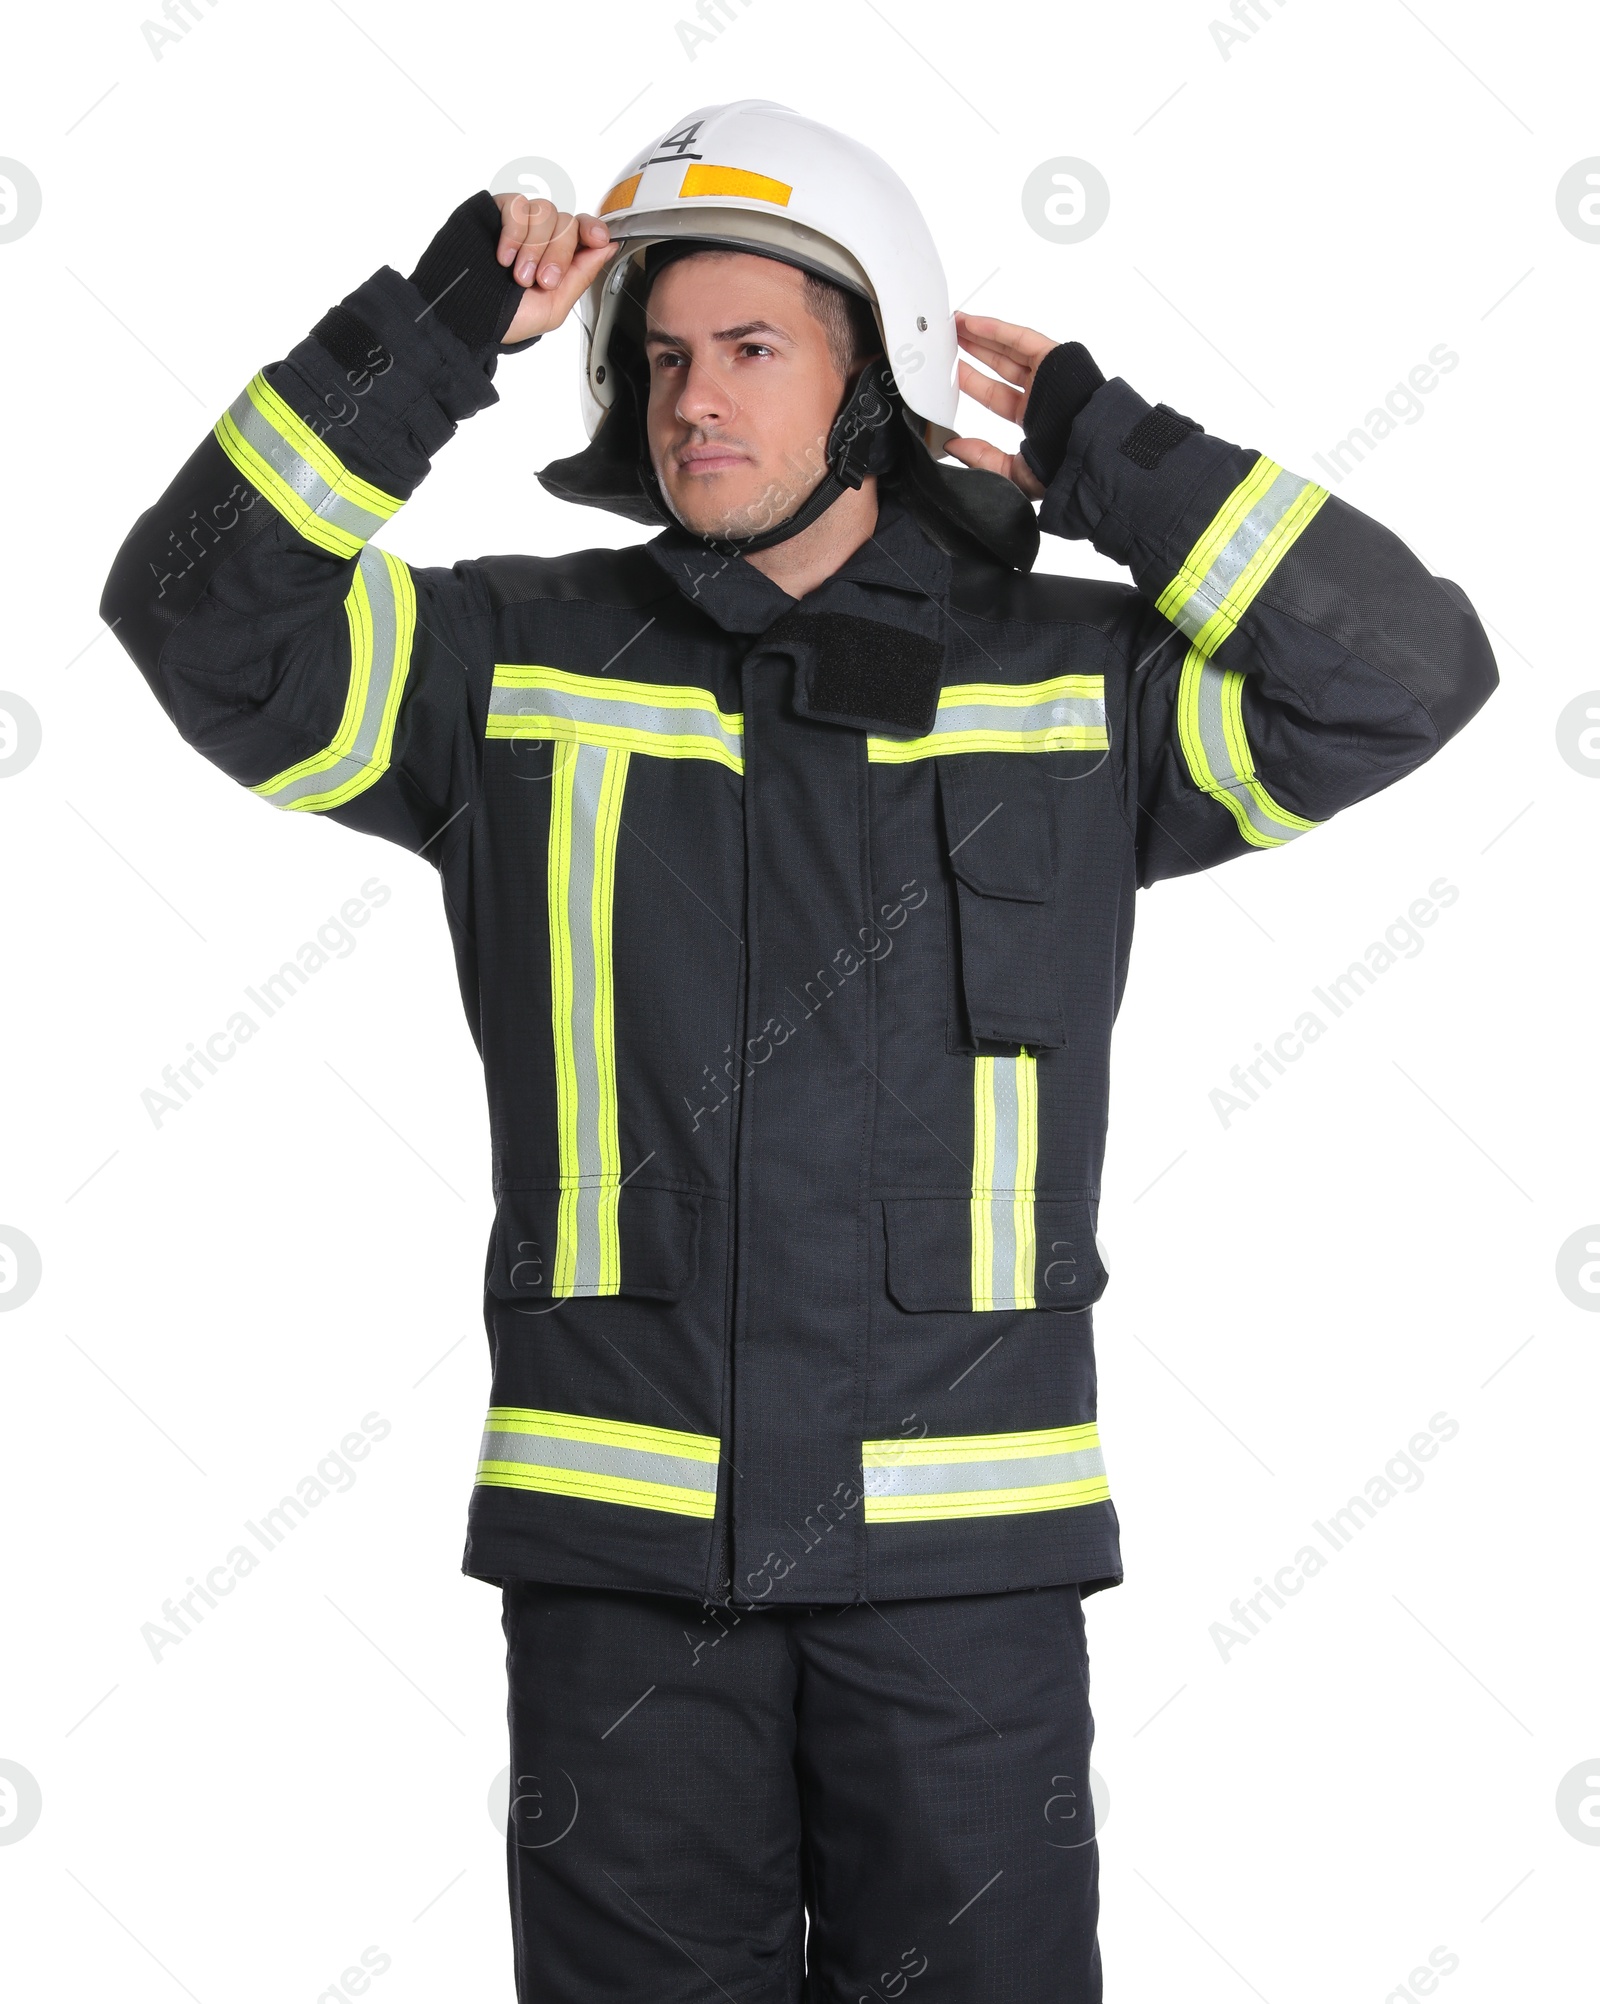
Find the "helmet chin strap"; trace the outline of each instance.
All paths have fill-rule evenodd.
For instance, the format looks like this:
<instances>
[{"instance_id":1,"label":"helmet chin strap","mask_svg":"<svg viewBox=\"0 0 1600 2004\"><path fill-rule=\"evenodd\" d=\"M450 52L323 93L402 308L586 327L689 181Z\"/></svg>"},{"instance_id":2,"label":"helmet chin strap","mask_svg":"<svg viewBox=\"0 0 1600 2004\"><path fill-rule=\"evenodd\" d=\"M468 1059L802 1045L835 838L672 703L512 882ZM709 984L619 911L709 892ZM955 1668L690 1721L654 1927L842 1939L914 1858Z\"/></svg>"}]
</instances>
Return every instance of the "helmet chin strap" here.
<instances>
[{"instance_id":1,"label":"helmet chin strap","mask_svg":"<svg viewBox=\"0 0 1600 2004\"><path fill-rule=\"evenodd\" d=\"M895 463L897 446L893 430L899 402L888 363L881 359L864 366L829 429L824 474L799 508L775 525L745 537L704 536L703 540L720 555L744 556L782 543L810 526L847 490L858 490L866 476L887 472ZM686 528L660 489L647 449L640 455L640 481L665 520Z\"/></svg>"}]
</instances>

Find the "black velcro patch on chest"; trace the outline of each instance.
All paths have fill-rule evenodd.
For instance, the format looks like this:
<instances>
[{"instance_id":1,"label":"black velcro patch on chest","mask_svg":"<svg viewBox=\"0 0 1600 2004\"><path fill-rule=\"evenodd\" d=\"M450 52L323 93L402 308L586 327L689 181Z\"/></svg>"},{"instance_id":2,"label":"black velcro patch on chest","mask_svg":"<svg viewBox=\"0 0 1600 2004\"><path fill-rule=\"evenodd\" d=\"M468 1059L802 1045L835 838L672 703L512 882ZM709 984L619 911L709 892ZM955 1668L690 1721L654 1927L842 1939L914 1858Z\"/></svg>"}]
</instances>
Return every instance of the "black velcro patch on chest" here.
<instances>
[{"instance_id":1,"label":"black velcro patch on chest","mask_svg":"<svg viewBox=\"0 0 1600 2004\"><path fill-rule=\"evenodd\" d=\"M895 734L922 735L933 728L945 654L941 642L890 623L834 612L788 612L762 635L763 643L782 645L786 641L808 644L814 653L799 677L796 708L809 717Z\"/></svg>"}]
</instances>

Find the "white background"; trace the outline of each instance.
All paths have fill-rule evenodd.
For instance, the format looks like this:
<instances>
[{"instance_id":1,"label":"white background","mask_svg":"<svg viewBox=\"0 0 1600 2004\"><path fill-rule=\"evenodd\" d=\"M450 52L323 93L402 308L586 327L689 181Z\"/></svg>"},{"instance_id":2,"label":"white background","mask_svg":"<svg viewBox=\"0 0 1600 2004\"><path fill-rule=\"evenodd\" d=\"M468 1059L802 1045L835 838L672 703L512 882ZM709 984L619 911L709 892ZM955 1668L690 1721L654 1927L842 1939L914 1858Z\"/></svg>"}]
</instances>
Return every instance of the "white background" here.
<instances>
[{"instance_id":1,"label":"white background","mask_svg":"<svg viewBox=\"0 0 1600 2004\"><path fill-rule=\"evenodd\" d=\"M43 1815L0 1859L8 1994L311 2004L372 1944L392 1960L371 1991L386 2001L512 1997L502 1841L487 1802L506 1757L499 1594L457 1571L488 1376L478 1294L490 1211L484 1099L430 867L314 817L273 814L183 746L95 610L116 547L245 382L381 263L407 271L448 211L519 155L558 160L591 208L630 153L698 104L769 95L870 143L910 182L941 243L953 301L1086 342L1106 371L1303 473L1441 341L1461 363L1338 489L1468 591L1493 635L1503 685L1478 720L1421 773L1286 849L1145 894L1117 1045L1102 1228L1115 1276L1098 1318L1103 1430L1129 1578L1087 1604L1098 1728L1107 1998L1381 2004L1437 1946L1460 1959L1435 1994L1468 2000L1594 1995L1598 1847L1562 1827L1555 1790L1579 1763L1600 1774L1592 1509L1599 1325L1556 1286L1557 1249L1600 1216L1594 1149L1594 783L1558 755L1557 715L1600 681L1592 625L1599 248L1561 226L1556 183L1599 146L1600 31L1574 7L1511 12L1486 0L1290 0L1223 59L1207 2L927 11L902 0L750 0L691 60L676 29L687 0L581 8L220 0L156 60L134 1L14 13L0 98L0 146L43 186L38 226L0 249L4 686L40 713L42 752L1 786L9 967L1 1219L41 1248L43 1284L0 1328L5 1647L0 1656L0 1756L36 1777ZM412 562L623 544L650 532L546 499L531 469L581 445L573 327L500 367L501 403L467 424L383 541ZM154 1126L139 1098L373 875L393 891L357 939L179 1113ZM140 1631L371 1411L392 1425L357 1476L157 1663ZM1223 1126L1208 1097L1441 875L1460 891L1436 924L1258 1103ZM1437 1412L1457 1436L1300 1595L1225 1661L1210 1632ZM1111 186L1110 220L1084 244L1047 243L1021 211L1027 174L1061 154L1092 160ZM1050 542L1040 568L1119 576L1085 546Z\"/></svg>"}]
</instances>

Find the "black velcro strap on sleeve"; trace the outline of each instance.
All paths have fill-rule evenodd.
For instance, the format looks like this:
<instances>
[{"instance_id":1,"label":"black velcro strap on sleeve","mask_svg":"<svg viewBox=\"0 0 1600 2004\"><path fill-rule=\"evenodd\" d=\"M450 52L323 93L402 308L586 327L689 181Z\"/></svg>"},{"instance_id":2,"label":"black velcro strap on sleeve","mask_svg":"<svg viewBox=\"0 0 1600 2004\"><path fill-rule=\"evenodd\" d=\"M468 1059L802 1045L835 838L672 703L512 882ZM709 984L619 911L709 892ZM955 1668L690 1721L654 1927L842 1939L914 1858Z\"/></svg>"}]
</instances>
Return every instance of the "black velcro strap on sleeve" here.
<instances>
[{"instance_id":1,"label":"black velcro strap on sleeve","mask_svg":"<svg viewBox=\"0 0 1600 2004\"><path fill-rule=\"evenodd\" d=\"M341 304L335 304L311 330L312 337L342 366L353 373L384 373L393 361L379 336L357 313Z\"/></svg>"},{"instance_id":2,"label":"black velcro strap on sleeve","mask_svg":"<svg viewBox=\"0 0 1600 2004\"><path fill-rule=\"evenodd\" d=\"M1083 344L1072 340L1053 347L1036 367L1023 415L1022 457L1038 479L1048 487L1066 458L1069 438L1075 419L1106 379Z\"/></svg>"},{"instance_id":3,"label":"black velcro strap on sleeve","mask_svg":"<svg viewBox=\"0 0 1600 2004\"><path fill-rule=\"evenodd\" d=\"M482 190L457 207L436 235L409 277L437 317L475 353L493 352L515 315L525 290L496 257L502 221L498 205L488 190Z\"/></svg>"},{"instance_id":4,"label":"black velcro strap on sleeve","mask_svg":"<svg viewBox=\"0 0 1600 2004\"><path fill-rule=\"evenodd\" d=\"M1196 422L1164 404L1159 404L1148 412L1120 442L1121 453L1145 470L1154 470L1172 449L1200 427Z\"/></svg>"}]
</instances>

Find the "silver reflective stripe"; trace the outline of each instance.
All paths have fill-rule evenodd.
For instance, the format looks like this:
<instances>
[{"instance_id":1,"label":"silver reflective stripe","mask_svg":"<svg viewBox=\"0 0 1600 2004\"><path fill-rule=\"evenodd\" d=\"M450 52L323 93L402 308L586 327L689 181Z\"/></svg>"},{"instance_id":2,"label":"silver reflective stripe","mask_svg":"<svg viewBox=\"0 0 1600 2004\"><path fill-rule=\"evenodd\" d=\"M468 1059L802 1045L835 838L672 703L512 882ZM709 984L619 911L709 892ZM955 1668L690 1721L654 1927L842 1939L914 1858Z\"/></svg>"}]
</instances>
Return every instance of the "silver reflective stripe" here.
<instances>
[{"instance_id":1,"label":"silver reflective stripe","mask_svg":"<svg viewBox=\"0 0 1600 2004\"><path fill-rule=\"evenodd\" d=\"M1224 719L1225 672L1208 660L1199 667L1196 697L1196 719L1208 766L1218 785L1227 790L1252 827L1266 842L1278 844L1305 832L1310 824L1297 817L1279 816L1271 813L1259 788L1252 788L1236 769L1228 743Z\"/></svg>"},{"instance_id":2,"label":"silver reflective stripe","mask_svg":"<svg viewBox=\"0 0 1600 2004\"><path fill-rule=\"evenodd\" d=\"M553 1288L555 1295L616 1293L621 1285L618 1222L620 1175L611 956L612 893L621 804L630 752L577 743L558 761L552 777L548 867L560 1181Z\"/></svg>"},{"instance_id":3,"label":"silver reflective stripe","mask_svg":"<svg viewBox=\"0 0 1600 2004\"><path fill-rule=\"evenodd\" d=\"M604 1442L557 1437L547 1433L484 1431L481 1453L482 1460L516 1463L531 1467L547 1467L694 1490L714 1498L718 1479L718 1463Z\"/></svg>"},{"instance_id":4,"label":"silver reflective stripe","mask_svg":"<svg viewBox=\"0 0 1600 2004\"><path fill-rule=\"evenodd\" d=\"M609 753L591 746L578 746L571 753L573 768L570 860L565 887L567 931L570 947L570 998L567 1005L573 1033L573 1082L576 1128L576 1158L569 1167L582 1185L599 1187L603 1178L599 1136L601 1101L597 1047L592 1032L596 995L596 968L591 917L595 877L595 836L601 788ZM572 1285L583 1289L597 1285L601 1274L598 1208L587 1200L578 1204Z\"/></svg>"},{"instance_id":5,"label":"silver reflective stripe","mask_svg":"<svg viewBox=\"0 0 1600 2004\"><path fill-rule=\"evenodd\" d=\"M1048 701L1022 705L1004 705L976 702L940 703L932 737L967 731L1028 732L1047 730L1054 726L1103 727L1105 722L1104 696L1064 696Z\"/></svg>"},{"instance_id":6,"label":"silver reflective stripe","mask_svg":"<svg viewBox=\"0 0 1600 2004\"><path fill-rule=\"evenodd\" d=\"M1106 1474L1102 1448L1097 1446L1067 1452L1019 1458L863 1468L866 1496L942 1494L970 1490L1025 1488L1081 1480Z\"/></svg>"},{"instance_id":7,"label":"silver reflective stripe","mask_svg":"<svg viewBox=\"0 0 1600 2004\"><path fill-rule=\"evenodd\" d=\"M416 622L415 588L409 571L402 561L368 545L361 550L345 605L350 641L350 667L344 712L335 738L326 748L254 787L253 791L278 808L323 812L342 805L376 782L388 769L401 699L410 662Z\"/></svg>"},{"instance_id":8,"label":"silver reflective stripe","mask_svg":"<svg viewBox=\"0 0 1600 2004\"><path fill-rule=\"evenodd\" d=\"M1244 838L1256 846L1277 846L1310 830L1315 824L1278 804L1256 776L1245 733L1242 706L1244 679L1240 670L1219 668L1196 646L1190 650L1180 675L1177 710L1180 743L1194 780L1232 812Z\"/></svg>"},{"instance_id":9,"label":"silver reflective stripe","mask_svg":"<svg viewBox=\"0 0 1600 2004\"><path fill-rule=\"evenodd\" d=\"M228 416L248 447L269 465L281 481L297 495L309 511L362 543L370 539L389 516L366 508L338 492L262 414L246 388L229 408Z\"/></svg>"},{"instance_id":10,"label":"silver reflective stripe","mask_svg":"<svg viewBox=\"0 0 1600 2004\"><path fill-rule=\"evenodd\" d=\"M323 754L326 764L313 761L261 789L272 804L285 810L362 780L377 763L381 748L385 766L393 727L388 714L396 679L404 676L406 663L398 658L397 639L400 623L391 573L380 552L366 546L358 559L358 572L365 589L370 619L366 632L358 638L358 622L352 621L352 677L359 706L354 735L348 746Z\"/></svg>"},{"instance_id":11,"label":"silver reflective stripe","mask_svg":"<svg viewBox=\"0 0 1600 2004\"><path fill-rule=\"evenodd\" d=\"M713 758L737 771L742 768L742 719L720 713L708 690L622 681L608 687L595 677L553 668L497 665L489 703L487 733L491 737L542 737L623 747L656 756Z\"/></svg>"},{"instance_id":12,"label":"silver reflective stripe","mask_svg":"<svg viewBox=\"0 0 1600 2004\"><path fill-rule=\"evenodd\" d=\"M991 1251L989 1296L999 1304L1013 1295L1016 1266L1017 1236L1011 1199L1016 1187L1018 1128L1017 1059L992 1060L993 1114L993 1139L991 1165L991 1198Z\"/></svg>"},{"instance_id":13,"label":"silver reflective stripe","mask_svg":"<svg viewBox=\"0 0 1600 2004\"><path fill-rule=\"evenodd\" d=\"M971 1271L973 1309L1033 1308L1036 1247L1034 1212L1038 1136L1037 1059L1024 1051L1014 1058L979 1056L974 1059L974 1141L971 1199Z\"/></svg>"},{"instance_id":14,"label":"silver reflective stripe","mask_svg":"<svg viewBox=\"0 0 1600 2004\"><path fill-rule=\"evenodd\" d=\"M1197 639L1205 625L1221 610L1250 562L1297 501L1316 485L1280 468L1261 495L1212 559L1204 575L1187 597L1166 615L1190 638Z\"/></svg>"},{"instance_id":15,"label":"silver reflective stripe","mask_svg":"<svg viewBox=\"0 0 1600 2004\"><path fill-rule=\"evenodd\" d=\"M948 685L940 691L933 729L921 736L907 739L869 734L867 741L869 763L904 763L932 756L989 752L1095 751L1108 749L1103 675L1069 674L1027 684L969 683Z\"/></svg>"}]
</instances>

